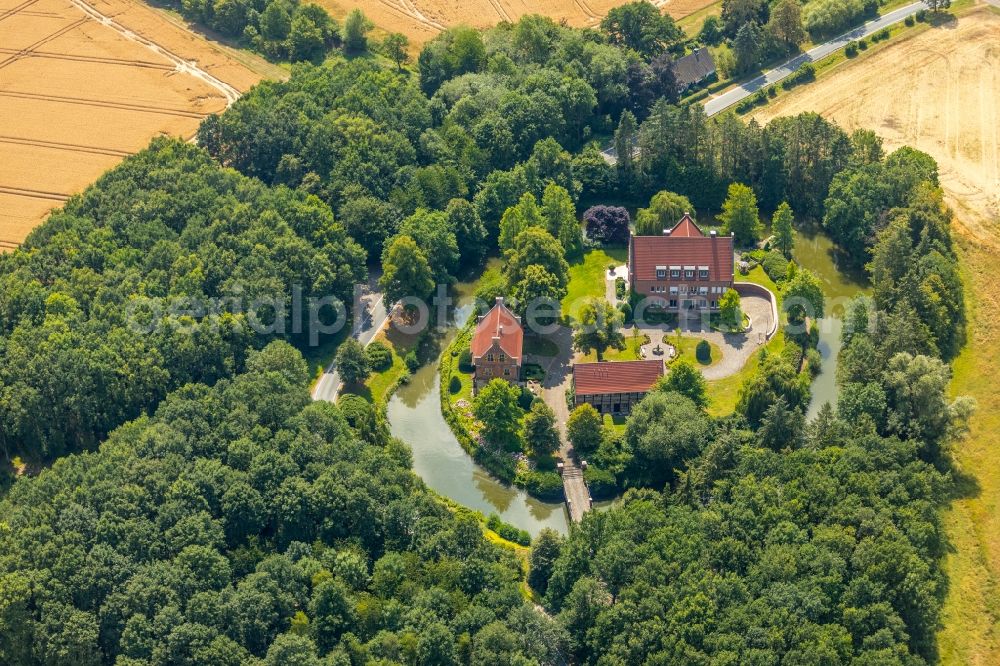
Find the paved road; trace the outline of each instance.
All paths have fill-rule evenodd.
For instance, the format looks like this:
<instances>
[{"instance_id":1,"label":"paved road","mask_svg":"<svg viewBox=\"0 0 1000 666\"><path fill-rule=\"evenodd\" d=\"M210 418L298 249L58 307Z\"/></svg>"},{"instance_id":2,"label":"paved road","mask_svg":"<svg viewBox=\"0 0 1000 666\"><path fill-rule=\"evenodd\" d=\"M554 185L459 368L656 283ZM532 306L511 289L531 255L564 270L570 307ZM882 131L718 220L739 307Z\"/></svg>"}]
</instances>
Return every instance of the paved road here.
<instances>
[{"instance_id":1,"label":"paved road","mask_svg":"<svg viewBox=\"0 0 1000 666\"><path fill-rule=\"evenodd\" d=\"M374 292L361 299L368 305L368 313L357 328L353 335L365 346L371 343L378 332L385 326L388 316L384 303L384 299L380 293ZM342 382L332 362L314 386L312 393L313 400L335 402L342 384Z\"/></svg>"},{"instance_id":2,"label":"paved road","mask_svg":"<svg viewBox=\"0 0 1000 666\"><path fill-rule=\"evenodd\" d=\"M532 360L544 366L546 374L542 388L542 400L554 411L560 436L560 455L564 464L562 477L567 508L572 522L580 522L584 514L592 508L591 496L584 480L582 470L576 460L576 455L567 437L565 428L569 415L569 410L566 400L566 391L571 382L571 364L573 356L571 329L561 326L557 332L549 338L559 347L559 354L549 359L538 358Z\"/></svg>"},{"instance_id":3,"label":"paved road","mask_svg":"<svg viewBox=\"0 0 1000 666\"><path fill-rule=\"evenodd\" d=\"M920 1L897 9L827 42L815 47L809 51L794 58L756 78L726 93L705 102L706 115L712 116L748 97L762 88L782 80L791 74L804 63L817 61L843 48L849 42L867 37L884 28L899 22L921 10L928 9L927 3Z\"/></svg>"}]
</instances>

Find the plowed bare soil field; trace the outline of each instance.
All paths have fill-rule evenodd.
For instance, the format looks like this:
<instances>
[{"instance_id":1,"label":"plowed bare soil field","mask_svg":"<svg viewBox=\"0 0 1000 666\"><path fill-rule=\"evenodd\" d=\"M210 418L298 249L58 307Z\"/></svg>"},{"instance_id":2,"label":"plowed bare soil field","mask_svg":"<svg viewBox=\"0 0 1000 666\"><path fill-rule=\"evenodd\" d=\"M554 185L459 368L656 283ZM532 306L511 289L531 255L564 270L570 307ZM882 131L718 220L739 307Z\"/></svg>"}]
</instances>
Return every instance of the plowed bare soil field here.
<instances>
[{"instance_id":1,"label":"plowed bare soil field","mask_svg":"<svg viewBox=\"0 0 1000 666\"><path fill-rule=\"evenodd\" d=\"M610 8L623 4L629 0L317 0L336 16L342 16L357 6L380 28L386 31L406 34L414 44L423 44L447 27L462 24L484 29L504 21L514 21L526 14L542 14L577 27L597 25ZM713 3L716 0L656 0L654 4L676 19L689 15Z\"/></svg>"},{"instance_id":2,"label":"plowed bare soil field","mask_svg":"<svg viewBox=\"0 0 1000 666\"><path fill-rule=\"evenodd\" d=\"M1000 664L1000 465L1000 388L996 379L1000 374L1000 292L996 289L1000 255L1000 11L982 7L949 24L926 31L838 69L817 81L781 98L756 114L758 120L813 110L851 129L862 127L877 130L890 150L906 143L932 154L939 163L942 186L953 210L969 310L966 347L954 365L953 394L974 396L977 406L968 437L953 448L958 494L943 518L950 549L943 562L948 581L938 640L940 663L945 666Z\"/></svg>"},{"instance_id":3,"label":"plowed bare soil field","mask_svg":"<svg viewBox=\"0 0 1000 666\"><path fill-rule=\"evenodd\" d=\"M48 213L128 155L144 147L152 137L162 134L191 138L205 115L223 110L229 99L261 79L262 75L146 7L122 0L100 0L90 5L119 25L117 30L70 0L0 0L0 251L15 247ZM220 83L216 83L186 65L192 62ZM162 47L161 51L142 43L143 35Z\"/></svg>"}]
</instances>

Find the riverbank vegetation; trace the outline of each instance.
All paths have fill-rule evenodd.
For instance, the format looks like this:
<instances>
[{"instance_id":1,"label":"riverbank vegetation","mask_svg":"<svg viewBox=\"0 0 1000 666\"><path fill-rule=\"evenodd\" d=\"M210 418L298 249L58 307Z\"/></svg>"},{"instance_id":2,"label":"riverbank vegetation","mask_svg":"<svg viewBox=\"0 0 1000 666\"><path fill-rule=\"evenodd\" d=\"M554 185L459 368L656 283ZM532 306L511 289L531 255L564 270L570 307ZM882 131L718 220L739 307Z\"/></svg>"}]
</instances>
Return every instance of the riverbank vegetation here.
<instances>
[{"instance_id":1,"label":"riverbank vegetation","mask_svg":"<svg viewBox=\"0 0 1000 666\"><path fill-rule=\"evenodd\" d=\"M420 76L364 58L295 67L289 82L262 84L200 129L197 146L162 139L118 167L35 230L22 249L0 259L0 447L58 461L36 477L16 481L0 509L0 661L7 663L541 663L932 661L942 581L939 510L950 489L948 449L969 406L947 400L948 360L961 344L962 331L942 323L963 313L948 225L932 164L914 151L884 156L868 135L849 135L813 113L776 120L766 127L671 104L661 59L669 45L626 34L598 39L536 16L482 34L463 28L446 31L420 57ZM869 256L874 296L852 308L843 351L840 406L804 423L809 381L803 362L812 334L781 334L748 367L730 413L718 419L706 411L696 383L667 378L625 423L601 433L586 478L599 493L630 488L621 507L589 515L565 542L546 537L529 574L550 615L524 603L520 560L485 541L480 522L451 512L412 475L407 447L387 436L376 384L410 355L392 341L390 368L366 379L370 401L346 396L343 407L308 402L306 367L295 348L319 343L291 317L293 293L350 301L368 263L381 261L387 297L426 296L504 245L505 269L487 272L481 295L566 298L574 279L569 259L583 246L576 210L580 198L645 200L668 187L701 208L720 209L733 183L767 215L784 202ZM562 488L550 458L552 417L523 392L498 385L461 406L450 398L468 390L462 359L468 328L441 358L442 410L462 444L495 472L540 494ZM859 199L884 204L885 216L855 219L865 233L833 221ZM612 168L588 139L615 126L622 152ZM907 190L873 193L851 176L867 167ZM621 211L591 211L595 232L620 236ZM252 315L231 305L234 296L279 299ZM808 298L816 291L796 274L784 286ZM189 311L187 305L222 298L220 312ZM154 309L173 300L185 307L168 317ZM805 320L788 298L788 317Z\"/></svg>"},{"instance_id":2,"label":"riverbank vegetation","mask_svg":"<svg viewBox=\"0 0 1000 666\"><path fill-rule=\"evenodd\" d=\"M442 355L439 368L441 409L446 422L461 445L475 460L500 481L523 489L533 496L548 501L561 500L563 492L562 481L555 469L554 450L552 444L539 449L537 440L546 438L530 435L531 410L535 405L544 406L541 400L525 389L512 387L501 396L494 396L494 405L506 395L506 404L501 405L504 418L496 416L497 408L493 408L493 417L503 431L503 437L484 432L483 407L477 413L477 399L472 394L473 372L469 347L476 320L474 315ZM547 428L541 427L538 432L549 431L548 441L555 435L553 421ZM494 386L494 394L499 392Z\"/></svg>"},{"instance_id":3,"label":"riverbank vegetation","mask_svg":"<svg viewBox=\"0 0 1000 666\"><path fill-rule=\"evenodd\" d=\"M950 212L935 198L933 171L923 185L912 190L870 241L873 299L859 298L847 316L839 377L840 399L837 412L826 406L809 426L802 415L804 384L773 364L777 356L763 354L760 373L743 387L735 416L716 420L707 428L691 413L682 421L692 427L664 429L662 417L668 409L684 409L684 401L656 390L638 406L619 445L623 465L642 464L632 481L653 489L628 492L621 508L586 516L580 529L570 535L545 582L547 607L571 630L573 658L585 663L600 658L638 664L670 653L690 660L800 659L806 662L886 659L919 663L935 659L934 637L945 587L940 565L947 546L942 537L939 510L952 494L949 447L962 432L970 409L967 401L948 397L949 370L928 317L918 312L913 299L923 291L901 287L930 279L948 284L956 263L949 230ZM674 573L666 578L656 574L668 565ZM655 450L659 466L647 458ZM951 283L961 297L961 282Z\"/></svg>"}]
</instances>

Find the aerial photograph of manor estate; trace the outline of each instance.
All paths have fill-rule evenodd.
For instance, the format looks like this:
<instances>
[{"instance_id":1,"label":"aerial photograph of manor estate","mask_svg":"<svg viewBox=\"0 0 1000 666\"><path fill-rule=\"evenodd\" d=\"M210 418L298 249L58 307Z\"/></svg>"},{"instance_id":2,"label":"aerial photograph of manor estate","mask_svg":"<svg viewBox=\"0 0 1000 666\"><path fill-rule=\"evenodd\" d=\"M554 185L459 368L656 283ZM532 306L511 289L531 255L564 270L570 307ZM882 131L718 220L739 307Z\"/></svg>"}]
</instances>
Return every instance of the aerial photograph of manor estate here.
<instances>
[{"instance_id":1,"label":"aerial photograph of manor estate","mask_svg":"<svg viewBox=\"0 0 1000 666\"><path fill-rule=\"evenodd\" d=\"M0 666L873 666L1000 665L1000 298L1000 0L0 0Z\"/></svg>"}]
</instances>

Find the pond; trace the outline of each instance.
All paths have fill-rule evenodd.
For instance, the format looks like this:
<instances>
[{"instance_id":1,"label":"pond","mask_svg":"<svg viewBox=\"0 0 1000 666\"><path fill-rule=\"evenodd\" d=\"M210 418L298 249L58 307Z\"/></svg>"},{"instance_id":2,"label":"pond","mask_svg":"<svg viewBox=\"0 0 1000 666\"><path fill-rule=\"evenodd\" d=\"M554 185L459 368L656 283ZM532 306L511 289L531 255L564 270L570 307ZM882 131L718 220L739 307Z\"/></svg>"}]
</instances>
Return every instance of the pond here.
<instances>
[{"instance_id":1,"label":"pond","mask_svg":"<svg viewBox=\"0 0 1000 666\"><path fill-rule=\"evenodd\" d=\"M503 520L536 536L546 526L568 534L568 519L563 504L542 502L531 497L524 491L501 483L473 461L453 435L440 410L440 378L437 362L432 362L419 369L408 384L401 387L394 393L387 407L387 416L392 434L408 444L413 452L413 469L430 488L453 501L486 514L496 513ZM457 305L453 319L458 327L471 315L473 284L461 282L457 287ZM441 348L446 348L458 330L453 326L446 335Z\"/></svg>"},{"instance_id":2,"label":"pond","mask_svg":"<svg viewBox=\"0 0 1000 666\"><path fill-rule=\"evenodd\" d=\"M822 285L825 297L826 317L818 321L819 337L818 348L823 359L821 372L813 382L811 400L807 413L808 418L814 417L825 402L829 402L835 407L837 395L836 378L837 359L841 346L841 334L843 326L843 316L848 302L859 294L868 292L869 287L863 270L848 270L830 238L817 229L805 228L797 232L793 255L798 264L814 273Z\"/></svg>"}]
</instances>

